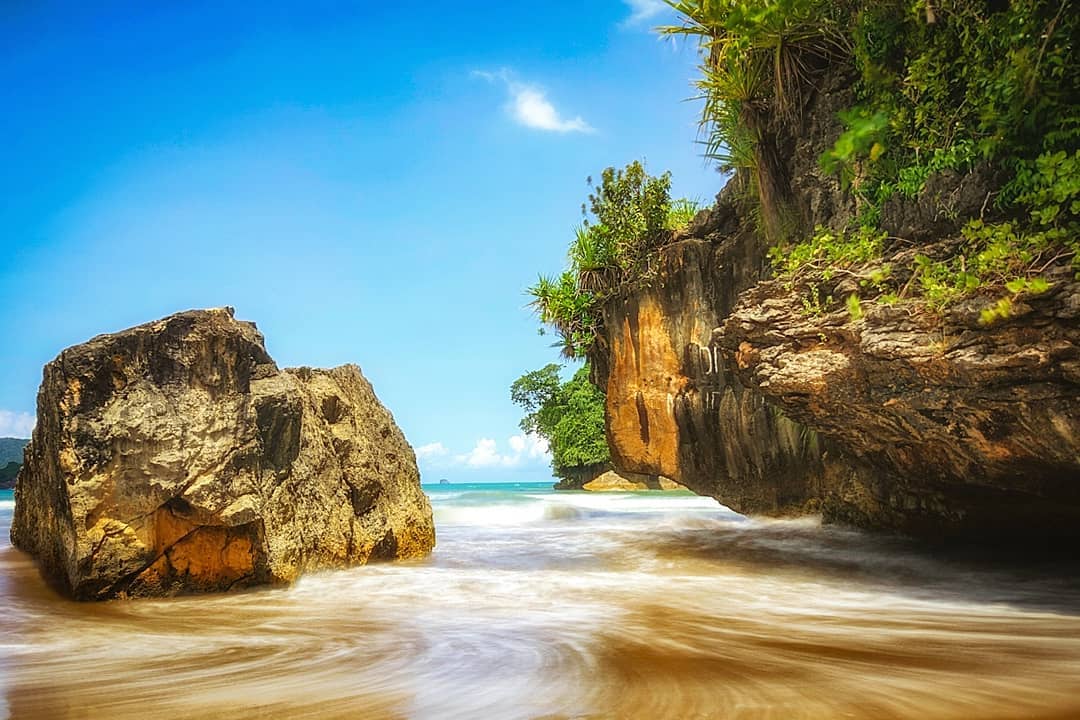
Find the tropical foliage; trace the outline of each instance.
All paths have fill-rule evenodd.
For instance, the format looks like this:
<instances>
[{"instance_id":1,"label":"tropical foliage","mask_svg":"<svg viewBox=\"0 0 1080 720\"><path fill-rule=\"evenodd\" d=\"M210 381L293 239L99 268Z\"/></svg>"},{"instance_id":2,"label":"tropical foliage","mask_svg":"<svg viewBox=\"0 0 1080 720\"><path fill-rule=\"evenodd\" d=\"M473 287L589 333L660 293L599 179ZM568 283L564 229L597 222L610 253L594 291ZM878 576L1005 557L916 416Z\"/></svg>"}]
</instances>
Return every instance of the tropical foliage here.
<instances>
[{"instance_id":1,"label":"tropical foliage","mask_svg":"<svg viewBox=\"0 0 1080 720\"><path fill-rule=\"evenodd\" d=\"M557 476L566 477L569 469L606 464L610 459L604 425L604 394L589 381L589 365L580 368L569 381L563 382L559 378L560 365L550 364L542 368L524 375L511 385L511 399L526 412L519 425L523 431L540 435L548 441L553 457L552 467Z\"/></svg>"},{"instance_id":2,"label":"tropical foliage","mask_svg":"<svg viewBox=\"0 0 1080 720\"><path fill-rule=\"evenodd\" d=\"M536 285L528 289L542 322L555 328L560 337L563 354L568 357L584 357L596 338L601 318L600 308L604 300L626 283L648 277L650 273L650 253L670 238L673 232L686 226L700 208L695 201L683 199L673 201L670 197L670 172L655 177L648 175L642 163L635 161L620 170L610 167L602 171L600 184L594 186L591 177L587 180L590 190L587 204L582 206L583 222L576 230L568 254L568 269L556 276L541 276Z\"/></svg>"},{"instance_id":3,"label":"tropical foliage","mask_svg":"<svg viewBox=\"0 0 1080 720\"><path fill-rule=\"evenodd\" d=\"M1041 275L1052 263L1070 261L1080 274L1080 73L1076 72L1080 17L1070 0L881 0L872 4L844 0L681 0L669 3L682 15L682 24L661 31L697 37L704 54L698 85L704 99L702 122L708 154L725 167L743 171L750 199L758 204L767 236L778 246L779 269L791 276L801 268L853 261L848 250L857 245L880 255L888 249L887 239L876 240L883 205L893 196L917 197L935 173L983 168L986 176L1000 179L981 217L966 224L955 254L944 257L915 256L910 269L917 280L900 289L881 282L881 296L892 300L905 292L937 310L973 293L1006 291L998 310L1018 293L1037 293L1047 286ZM858 221L849 234L799 230L790 222L787 191L770 133L782 127L796 128L808 96L829 70L840 66L854 78L854 103L838 114L845 130L820 159L823 170L837 176L859 205Z\"/></svg>"}]
</instances>

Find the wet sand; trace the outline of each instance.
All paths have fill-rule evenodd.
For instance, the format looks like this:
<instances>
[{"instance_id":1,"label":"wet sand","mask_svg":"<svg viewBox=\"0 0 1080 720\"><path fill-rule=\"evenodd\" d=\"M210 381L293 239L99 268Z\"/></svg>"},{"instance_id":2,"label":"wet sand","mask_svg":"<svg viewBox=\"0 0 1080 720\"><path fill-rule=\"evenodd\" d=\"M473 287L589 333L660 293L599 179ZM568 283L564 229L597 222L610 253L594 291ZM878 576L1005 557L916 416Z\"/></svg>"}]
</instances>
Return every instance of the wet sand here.
<instances>
[{"instance_id":1,"label":"wet sand","mask_svg":"<svg viewBox=\"0 0 1080 720\"><path fill-rule=\"evenodd\" d=\"M925 547L806 522L747 521L702 498L676 494L558 495L534 489L494 492L434 491L440 545L431 559L307 576L295 587L209 597L80 605L61 599L43 586L29 560L6 543L10 510L0 506L0 715L15 718L548 718L928 718L983 719L1080 717L1080 587L1074 567L985 557L942 558Z\"/></svg>"}]
</instances>

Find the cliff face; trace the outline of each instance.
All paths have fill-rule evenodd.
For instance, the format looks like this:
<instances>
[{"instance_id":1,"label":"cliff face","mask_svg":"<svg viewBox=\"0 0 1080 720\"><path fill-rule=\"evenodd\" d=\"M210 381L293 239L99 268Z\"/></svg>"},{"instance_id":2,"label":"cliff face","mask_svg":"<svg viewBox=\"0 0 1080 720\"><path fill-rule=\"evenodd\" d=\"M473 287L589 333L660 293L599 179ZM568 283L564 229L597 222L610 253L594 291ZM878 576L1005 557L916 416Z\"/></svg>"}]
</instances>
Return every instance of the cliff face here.
<instances>
[{"instance_id":1,"label":"cliff face","mask_svg":"<svg viewBox=\"0 0 1080 720\"><path fill-rule=\"evenodd\" d=\"M765 274L764 252L752 235L744 233L725 234L717 217L703 239L684 239L661 252L657 281L609 303L605 309L605 363L596 363L606 387L609 442L616 467L621 471L667 476L701 494L712 495L739 512L775 514L798 513L816 508L823 476L822 445L818 437L766 403L764 396L746 387L714 339L714 331L734 306L740 290L750 287Z\"/></svg>"},{"instance_id":2,"label":"cliff face","mask_svg":"<svg viewBox=\"0 0 1080 720\"><path fill-rule=\"evenodd\" d=\"M46 366L38 398L38 422L16 485L16 505L11 532L13 544L35 556L45 577L60 590L80 600L217 591L265 583L291 582L305 571L425 554L434 544L431 508L421 490L413 452L357 367L278 370L253 324L234 320L231 308L182 313L67 349Z\"/></svg>"},{"instance_id":3,"label":"cliff face","mask_svg":"<svg viewBox=\"0 0 1080 720\"><path fill-rule=\"evenodd\" d=\"M847 488L829 487L825 509L828 516L862 525L895 528L916 533L1003 534L1012 529L1073 535L1080 524L1080 285L1062 272L1050 291L1014 309L1011 319L992 328L981 326L975 304L961 305L939 322L898 307L869 305L863 318L852 320L845 311L814 315L803 313L797 298L777 281L763 283L744 295L726 321L719 339L725 355L733 359L739 377L787 415L820 431L852 454Z\"/></svg>"},{"instance_id":4,"label":"cliff face","mask_svg":"<svg viewBox=\"0 0 1080 720\"><path fill-rule=\"evenodd\" d=\"M592 355L597 380L607 391L608 436L617 470L665 475L740 512L776 515L821 512L826 519L929 536L990 536L1018 530L1075 536L1080 530L1080 291L1067 268L1049 268L1053 291L1016 305L1009 321L983 327L978 317L987 300L963 302L941 319L900 306L867 305L861 318L853 321L842 304L809 314L804 303L806 287L772 279L765 257L770 243L729 185L713 210L701 214L686 232L655 253L651 277L606 302L602 334ZM782 189L786 211L800 227L845 230L856 215L855 199L819 169L818 159L840 133L835 110L850 105L850 77L826 77L804 109L798 133L774 131L774 186ZM984 211L994 182L977 170L967 174L945 173L932 178L919 198L892 201L882 209L881 226L901 241L884 260L899 268L910 265L914 240L922 253L948 252L963 221ZM820 275L808 279L824 296L844 297L858 290L858 279Z\"/></svg>"}]
</instances>

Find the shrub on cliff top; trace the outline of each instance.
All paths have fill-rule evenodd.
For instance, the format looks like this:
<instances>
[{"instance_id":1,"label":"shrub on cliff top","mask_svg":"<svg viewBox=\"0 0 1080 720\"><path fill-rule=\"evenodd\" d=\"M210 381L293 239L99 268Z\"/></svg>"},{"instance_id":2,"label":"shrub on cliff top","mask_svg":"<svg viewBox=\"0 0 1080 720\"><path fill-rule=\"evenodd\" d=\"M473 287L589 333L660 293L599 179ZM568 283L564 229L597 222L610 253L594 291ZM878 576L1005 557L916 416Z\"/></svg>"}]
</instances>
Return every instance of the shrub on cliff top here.
<instances>
[{"instance_id":1,"label":"shrub on cliff top","mask_svg":"<svg viewBox=\"0 0 1080 720\"><path fill-rule=\"evenodd\" d=\"M595 340L601 318L600 311L602 301L624 283L648 276L650 253L665 242L673 232L686 226L698 210L697 203L684 199L672 201L670 197L670 172L655 176L648 175L642 163L635 160L620 171L610 167L602 171L600 184L594 186L591 177L587 180L590 190L587 204L582 205L583 222L576 230L568 254L569 269L557 276L542 276L528 291L543 323L552 326L560 334L562 353L568 357L584 357Z\"/></svg>"}]
</instances>

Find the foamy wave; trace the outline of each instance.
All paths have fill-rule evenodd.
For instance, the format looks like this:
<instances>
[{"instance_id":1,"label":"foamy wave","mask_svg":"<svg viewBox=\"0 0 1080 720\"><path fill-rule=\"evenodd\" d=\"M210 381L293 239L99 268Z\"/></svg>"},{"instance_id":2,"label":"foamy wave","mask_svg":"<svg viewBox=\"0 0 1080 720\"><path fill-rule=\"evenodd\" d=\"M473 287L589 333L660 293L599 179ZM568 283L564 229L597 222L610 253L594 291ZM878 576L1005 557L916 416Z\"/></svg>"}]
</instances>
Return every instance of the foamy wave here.
<instances>
[{"instance_id":1,"label":"foamy wave","mask_svg":"<svg viewBox=\"0 0 1080 720\"><path fill-rule=\"evenodd\" d=\"M455 500L433 503L436 523L440 525L499 527L533 524L556 521L616 519L626 515L652 514L663 517L673 514L684 515L688 513L699 517L738 516L711 498L695 496L677 497L658 495L599 493L502 495L498 500L477 504L476 500L484 499L481 493L463 495Z\"/></svg>"},{"instance_id":2,"label":"foamy wave","mask_svg":"<svg viewBox=\"0 0 1080 720\"><path fill-rule=\"evenodd\" d=\"M10 500L4 500L0 502L0 511L8 510L13 512L15 505L14 501Z\"/></svg>"},{"instance_id":3,"label":"foamy wave","mask_svg":"<svg viewBox=\"0 0 1080 720\"><path fill-rule=\"evenodd\" d=\"M714 512L721 511L732 512L711 498L702 496L671 496L660 494L622 493L604 493L588 494L583 493L558 495L557 502L589 510L623 513L657 513L695 511L703 511ZM537 499L544 496L530 496Z\"/></svg>"},{"instance_id":4,"label":"foamy wave","mask_svg":"<svg viewBox=\"0 0 1080 720\"><path fill-rule=\"evenodd\" d=\"M525 503L484 505L480 506L461 506L447 505L433 508L436 524L479 526L510 526L556 520L579 519L583 514L580 509L554 502L536 501Z\"/></svg>"}]
</instances>

